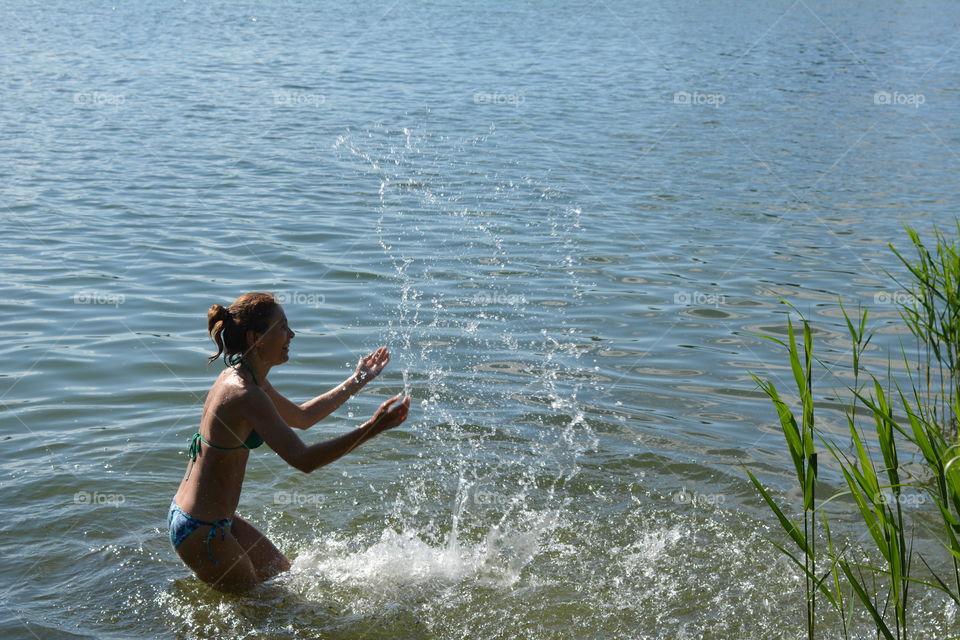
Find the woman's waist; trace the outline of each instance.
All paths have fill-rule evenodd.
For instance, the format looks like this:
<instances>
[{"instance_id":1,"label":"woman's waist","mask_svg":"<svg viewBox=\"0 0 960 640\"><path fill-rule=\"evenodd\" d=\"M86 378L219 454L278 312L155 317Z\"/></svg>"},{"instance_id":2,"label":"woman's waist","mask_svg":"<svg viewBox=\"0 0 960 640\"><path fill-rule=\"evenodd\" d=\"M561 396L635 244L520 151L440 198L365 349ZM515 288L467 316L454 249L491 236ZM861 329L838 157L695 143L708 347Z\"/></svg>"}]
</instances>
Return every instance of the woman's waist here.
<instances>
[{"instance_id":1,"label":"woman's waist","mask_svg":"<svg viewBox=\"0 0 960 640\"><path fill-rule=\"evenodd\" d=\"M206 491L202 492L191 491L189 488L181 487L172 500L173 505L194 518L210 522L233 517L239 503L239 491L236 496L212 491L209 496Z\"/></svg>"}]
</instances>

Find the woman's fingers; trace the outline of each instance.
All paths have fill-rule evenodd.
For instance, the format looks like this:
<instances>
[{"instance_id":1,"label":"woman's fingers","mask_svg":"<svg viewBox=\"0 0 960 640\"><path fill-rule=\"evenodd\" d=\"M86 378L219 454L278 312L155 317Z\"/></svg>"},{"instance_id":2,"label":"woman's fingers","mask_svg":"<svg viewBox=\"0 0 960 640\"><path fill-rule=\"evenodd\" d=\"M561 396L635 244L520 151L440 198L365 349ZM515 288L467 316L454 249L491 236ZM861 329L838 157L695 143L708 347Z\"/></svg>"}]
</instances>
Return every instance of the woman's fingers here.
<instances>
[{"instance_id":1,"label":"woman's fingers","mask_svg":"<svg viewBox=\"0 0 960 640\"><path fill-rule=\"evenodd\" d=\"M383 402L380 407L379 411L388 412L393 409L392 405L402 396L399 394Z\"/></svg>"},{"instance_id":2,"label":"woman's fingers","mask_svg":"<svg viewBox=\"0 0 960 640\"><path fill-rule=\"evenodd\" d=\"M390 360L390 353L386 346L382 346L370 354L361 358L360 363L358 368L369 374L371 378L376 376L380 373Z\"/></svg>"},{"instance_id":3,"label":"woman's fingers","mask_svg":"<svg viewBox=\"0 0 960 640\"><path fill-rule=\"evenodd\" d=\"M384 402L377 411L377 418L385 428L392 428L404 422L408 414L410 403L410 396L403 397L399 404L393 404L402 398L402 394L398 394Z\"/></svg>"},{"instance_id":4,"label":"woman's fingers","mask_svg":"<svg viewBox=\"0 0 960 640\"><path fill-rule=\"evenodd\" d=\"M399 419L397 423L398 424L402 423L406 418L408 414L409 410L410 402L410 397L406 396L394 409Z\"/></svg>"}]
</instances>

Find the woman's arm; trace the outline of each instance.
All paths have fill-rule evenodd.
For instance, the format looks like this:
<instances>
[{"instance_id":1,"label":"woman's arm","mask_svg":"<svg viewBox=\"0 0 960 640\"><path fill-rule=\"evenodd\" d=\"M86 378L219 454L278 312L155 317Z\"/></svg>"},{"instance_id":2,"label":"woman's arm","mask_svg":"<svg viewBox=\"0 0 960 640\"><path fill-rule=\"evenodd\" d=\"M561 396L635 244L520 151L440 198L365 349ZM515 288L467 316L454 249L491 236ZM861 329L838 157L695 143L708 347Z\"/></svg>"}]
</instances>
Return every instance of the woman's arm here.
<instances>
[{"instance_id":1,"label":"woman's arm","mask_svg":"<svg viewBox=\"0 0 960 640\"><path fill-rule=\"evenodd\" d=\"M282 395L266 379L263 386L275 406L278 413L288 425L300 429L307 429L326 417L338 408L352 396L359 392L366 384L380 373L389 361L390 355L386 347L381 347L373 353L360 359L356 371L346 380L335 388L300 405L294 403Z\"/></svg>"},{"instance_id":2,"label":"woman's arm","mask_svg":"<svg viewBox=\"0 0 960 640\"><path fill-rule=\"evenodd\" d=\"M278 413L289 426L299 429L308 429L334 411L355 394L364 386L356 380L355 374L333 389L301 405L297 405L278 392L268 381L264 381L263 387L272 401Z\"/></svg>"},{"instance_id":3,"label":"woman's arm","mask_svg":"<svg viewBox=\"0 0 960 640\"><path fill-rule=\"evenodd\" d=\"M249 410L248 417L257 432L276 453L291 466L306 473L328 464L345 455L361 444L381 433L402 423L407 418L410 402L409 396L400 400L399 395L384 402L377 410L372 418L359 427L344 435L311 445L306 445L280 415L270 398L264 394L254 393L249 396L248 405Z\"/></svg>"}]
</instances>

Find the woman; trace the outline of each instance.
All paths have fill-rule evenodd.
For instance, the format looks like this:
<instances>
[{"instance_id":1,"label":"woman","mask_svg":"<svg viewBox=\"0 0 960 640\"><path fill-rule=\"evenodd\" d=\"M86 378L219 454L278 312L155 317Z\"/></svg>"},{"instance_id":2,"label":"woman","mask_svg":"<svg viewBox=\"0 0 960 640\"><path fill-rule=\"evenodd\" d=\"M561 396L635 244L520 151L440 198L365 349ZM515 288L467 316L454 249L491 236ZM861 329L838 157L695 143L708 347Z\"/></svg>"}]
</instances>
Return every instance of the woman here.
<instances>
[{"instance_id":1,"label":"woman","mask_svg":"<svg viewBox=\"0 0 960 640\"><path fill-rule=\"evenodd\" d=\"M345 435L308 446L292 430L308 428L331 413L382 371L391 356L384 346L360 360L355 372L340 386L299 406L278 393L267 380L270 369L289 360L289 343L295 335L289 327L283 309L270 293L247 293L227 308L215 303L208 312L208 331L219 349L210 362L222 355L229 366L218 376L205 401L198 432L193 436L187 470L171 505L168 521L171 542L184 563L209 585L224 591L239 592L289 569L290 561L255 527L235 513L239 500L249 451L265 443L293 467L307 473L336 460L369 439L405 421L411 398L392 397L381 405L370 420Z\"/></svg>"}]
</instances>

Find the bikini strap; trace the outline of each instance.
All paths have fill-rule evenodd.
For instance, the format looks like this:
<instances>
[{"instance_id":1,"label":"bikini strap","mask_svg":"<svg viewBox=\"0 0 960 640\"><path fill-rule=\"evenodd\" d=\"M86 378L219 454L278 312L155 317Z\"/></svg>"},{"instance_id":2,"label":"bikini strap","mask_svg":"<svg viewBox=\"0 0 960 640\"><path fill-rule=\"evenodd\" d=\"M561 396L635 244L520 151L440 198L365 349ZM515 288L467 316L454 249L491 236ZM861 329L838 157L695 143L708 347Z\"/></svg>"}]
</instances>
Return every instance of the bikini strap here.
<instances>
[{"instance_id":1,"label":"bikini strap","mask_svg":"<svg viewBox=\"0 0 960 640\"><path fill-rule=\"evenodd\" d=\"M202 438L198 430L191 439L188 451L188 457L190 458L190 462L186 479L189 480L192 470L200 451L200 441Z\"/></svg>"},{"instance_id":2,"label":"bikini strap","mask_svg":"<svg viewBox=\"0 0 960 640\"><path fill-rule=\"evenodd\" d=\"M204 439L202 437L198 430L193 436L190 443L188 451L188 455L191 461L195 462L196 459L200 452L200 441Z\"/></svg>"},{"instance_id":3,"label":"bikini strap","mask_svg":"<svg viewBox=\"0 0 960 640\"><path fill-rule=\"evenodd\" d=\"M224 447L213 444L202 436L198 430L193 436L190 442L188 453L191 462L186 479L189 480L192 469L201 450L201 443L205 444L213 448L223 450L233 450L243 448L248 448L245 443L238 446L230 447Z\"/></svg>"},{"instance_id":4,"label":"bikini strap","mask_svg":"<svg viewBox=\"0 0 960 640\"><path fill-rule=\"evenodd\" d=\"M211 542L217 530L219 529L221 534L221 540L225 540L226 529L232 526L232 518L226 518L210 524L210 529L206 538L205 544L208 554L208 556L215 565L219 562L212 553Z\"/></svg>"},{"instance_id":5,"label":"bikini strap","mask_svg":"<svg viewBox=\"0 0 960 640\"><path fill-rule=\"evenodd\" d=\"M235 368L238 364L244 368L249 373L255 384L255 385L260 386L259 382L251 367L246 363L241 354L233 354L229 357L225 359L228 365Z\"/></svg>"}]
</instances>

